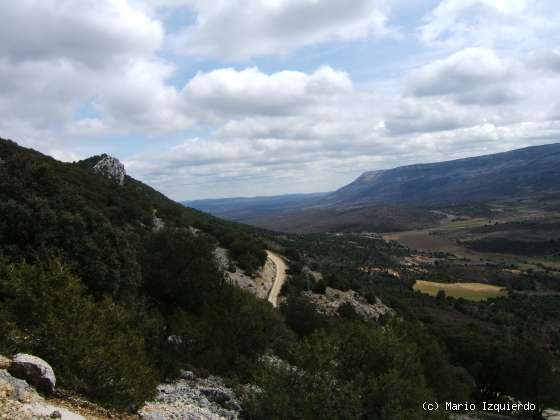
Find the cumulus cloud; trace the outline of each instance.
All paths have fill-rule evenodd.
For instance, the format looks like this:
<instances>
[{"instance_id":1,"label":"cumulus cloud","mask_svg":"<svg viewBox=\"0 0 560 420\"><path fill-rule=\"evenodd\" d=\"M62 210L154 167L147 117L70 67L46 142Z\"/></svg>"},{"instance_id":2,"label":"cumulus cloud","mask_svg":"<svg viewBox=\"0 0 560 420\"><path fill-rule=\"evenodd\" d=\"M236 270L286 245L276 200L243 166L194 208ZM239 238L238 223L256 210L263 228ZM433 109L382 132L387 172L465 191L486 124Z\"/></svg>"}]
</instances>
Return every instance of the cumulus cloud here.
<instances>
[{"instance_id":1,"label":"cumulus cloud","mask_svg":"<svg viewBox=\"0 0 560 420\"><path fill-rule=\"evenodd\" d=\"M50 138L57 137L60 143L65 136L87 137L109 133L122 133L134 128L138 131L162 131L187 127L191 122L178 113L179 93L164 82L173 72L175 67L161 61L155 53L163 44L164 32L161 22L134 8L126 0L86 0L82 1L28 0L8 0L2 3L2 42L0 46L0 110L4 117L0 123L3 135L21 139L25 143L50 151L50 147L44 148L44 138L33 134L47 130ZM90 105L84 115L84 104Z\"/></svg>"},{"instance_id":2,"label":"cumulus cloud","mask_svg":"<svg viewBox=\"0 0 560 420\"><path fill-rule=\"evenodd\" d=\"M360 173L367 170L389 168L400 165L452 159L509 150L516 147L553 142L560 131L560 124L551 122L536 122L505 125L495 125L491 123L434 132L420 132L389 138L375 135L362 142L351 139L344 142L326 142L319 139L310 140L260 139L228 139L213 137L202 139L190 139L167 151L149 155L140 154L125 162L130 173L163 190L172 196L181 199L227 196L248 196L303 192L327 191L351 181Z\"/></svg>"},{"instance_id":3,"label":"cumulus cloud","mask_svg":"<svg viewBox=\"0 0 560 420\"><path fill-rule=\"evenodd\" d=\"M173 36L170 42L175 51L189 54L218 57L233 60L245 59L261 55L271 55L293 51L301 47L335 40L347 41L385 35L390 32L386 26L388 7L385 0L354 0L349 8L347 0L217 0L213 1L199 0L188 0L163 4L169 6L183 5L191 7L196 12L196 20L194 24L185 27Z\"/></svg>"},{"instance_id":4,"label":"cumulus cloud","mask_svg":"<svg viewBox=\"0 0 560 420\"><path fill-rule=\"evenodd\" d=\"M170 132L187 128L193 124L193 120L188 113L179 93L176 88L165 83L165 79L171 75L175 69L171 66L157 61L140 60L130 64L122 69L123 73L120 78L109 78L104 84L104 88L97 96L96 108L105 118L108 123L115 127L130 131L146 130L150 132Z\"/></svg>"},{"instance_id":5,"label":"cumulus cloud","mask_svg":"<svg viewBox=\"0 0 560 420\"><path fill-rule=\"evenodd\" d=\"M559 13L556 1L552 0L510 0L506 1L484 0L442 0L426 18L425 23L420 29L420 35L423 42L440 44L450 47L458 48L470 45L489 47L494 47L505 44L509 44L509 48L518 49L529 48L541 42L540 37L551 32L557 32L555 21Z\"/></svg>"},{"instance_id":6,"label":"cumulus cloud","mask_svg":"<svg viewBox=\"0 0 560 420\"><path fill-rule=\"evenodd\" d=\"M451 102L442 100L422 101L406 98L404 98L399 105L389 110L384 125L391 135L400 135L421 132L435 132L455 129L475 125L480 122L475 113L457 107Z\"/></svg>"},{"instance_id":7,"label":"cumulus cloud","mask_svg":"<svg viewBox=\"0 0 560 420\"><path fill-rule=\"evenodd\" d=\"M541 49L543 50L534 51L529 54L529 62L537 68L546 70L554 72L560 72L560 49Z\"/></svg>"},{"instance_id":8,"label":"cumulus cloud","mask_svg":"<svg viewBox=\"0 0 560 420\"><path fill-rule=\"evenodd\" d=\"M200 73L187 83L182 93L186 101L199 110L206 110L214 116L219 118L236 116L259 115L288 115L297 113L304 107L313 102L326 100L330 97L348 93L352 90L352 82L347 74L343 72L336 71L329 67L323 67L310 74L294 71L282 71L268 75L262 72L257 68L250 68L239 71L232 68L219 69L206 73Z\"/></svg>"},{"instance_id":9,"label":"cumulus cloud","mask_svg":"<svg viewBox=\"0 0 560 420\"><path fill-rule=\"evenodd\" d=\"M3 21L0 49L0 134L64 159L76 159L114 147L120 150L131 174L178 199L330 190L350 181L362 171L412 163L462 157L558 140L560 136L558 35L554 29L559 16L552 1L441 0L417 25L406 19L395 23L389 6L406 8L409 2L317 0L41 0L6 0L1 5ZM312 56L285 55L319 43L337 52ZM232 60L249 60L251 64L230 67ZM385 37L394 27L399 27L399 37ZM170 46L190 57L172 54ZM353 42L375 37L376 43Z\"/></svg>"},{"instance_id":10,"label":"cumulus cloud","mask_svg":"<svg viewBox=\"0 0 560 420\"><path fill-rule=\"evenodd\" d=\"M519 97L514 82L518 71L516 63L512 60L500 58L494 51L486 48L467 48L455 53L444 59L437 60L414 71L410 76L408 82L408 88L413 95L420 97L424 96L447 95L451 97L456 101L467 104L476 103L498 104L515 100Z\"/></svg>"},{"instance_id":11,"label":"cumulus cloud","mask_svg":"<svg viewBox=\"0 0 560 420\"><path fill-rule=\"evenodd\" d=\"M123 0L85 0L79 1L63 0L4 0L2 4L2 43L0 43L0 55L10 58L15 61L32 60L66 59L92 66L101 66L114 63L112 59L146 55L159 48L163 40L164 33L161 24L131 7Z\"/></svg>"}]
</instances>

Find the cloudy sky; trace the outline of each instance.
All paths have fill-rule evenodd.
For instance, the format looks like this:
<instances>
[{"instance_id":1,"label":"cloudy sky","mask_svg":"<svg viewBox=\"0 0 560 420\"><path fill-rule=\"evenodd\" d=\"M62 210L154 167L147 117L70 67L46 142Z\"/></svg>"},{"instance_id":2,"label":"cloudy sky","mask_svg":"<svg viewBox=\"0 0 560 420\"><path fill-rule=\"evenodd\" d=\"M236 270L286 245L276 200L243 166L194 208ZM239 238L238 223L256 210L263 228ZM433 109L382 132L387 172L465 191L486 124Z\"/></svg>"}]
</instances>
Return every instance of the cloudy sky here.
<instances>
[{"instance_id":1,"label":"cloudy sky","mask_svg":"<svg viewBox=\"0 0 560 420\"><path fill-rule=\"evenodd\" d=\"M71 0L1 0L0 11L0 135L69 162L106 151L124 161L129 173L176 199L264 195L332 190L350 181L366 170L387 168L403 164L444 160L560 141L560 8L555 0Z\"/></svg>"}]
</instances>

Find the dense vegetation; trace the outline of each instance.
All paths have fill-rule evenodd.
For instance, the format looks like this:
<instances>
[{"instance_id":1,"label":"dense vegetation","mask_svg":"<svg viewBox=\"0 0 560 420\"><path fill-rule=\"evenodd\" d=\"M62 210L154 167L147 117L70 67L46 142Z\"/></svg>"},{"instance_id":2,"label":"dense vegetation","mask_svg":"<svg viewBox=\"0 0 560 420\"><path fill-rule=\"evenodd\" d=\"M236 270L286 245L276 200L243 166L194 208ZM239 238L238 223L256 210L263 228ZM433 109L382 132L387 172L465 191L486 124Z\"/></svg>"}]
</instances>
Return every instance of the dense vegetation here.
<instances>
[{"instance_id":1,"label":"dense vegetation","mask_svg":"<svg viewBox=\"0 0 560 420\"><path fill-rule=\"evenodd\" d=\"M342 289L353 288L372 301L377 296L397 311L404 321L398 325L406 331L407 343L413 342L421 352L422 365L432 367L423 373L429 389L442 399L453 400L463 393L471 400L503 402L510 396L538 404L539 410L560 405L560 297L556 294L524 294L511 291L508 296L485 302L472 302L462 299L448 298L443 294L435 298L412 291L412 286L418 277L449 281L469 275L493 275L499 272L499 267L471 266L460 264L425 264L420 273L398 265L398 256L409 256L409 251L394 243L361 235L294 235L277 237L278 242L288 250L299 250L298 262L285 288L288 297L289 323L295 323L295 329L307 335L323 328L324 320L314 320L315 326L309 325L312 311L302 297L295 298L300 291L313 290L313 280L304 269L296 269L306 265L323 273L323 281L328 286ZM533 272L532 276L520 274L510 278L522 283L558 287L558 277ZM365 266L378 267L382 270L366 272L358 269ZM399 269L400 279L396 278L386 270ZM456 394L443 397L445 390L453 390ZM443 367L434 373L433 363ZM540 412L528 414L539 419ZM400 331L393 324L390 331ZM427 353L431 360L425 359Z\"/></svg>"},{"instance_id":2,"label":"dense vegetation","mask_svg":"<svg viewBox=\"0 0 560 420\"><path fill-rule=\"evenodd\" d=\"M95 158L75 164L61 163L8 141L0 140L0 330L0 350L6 352L29 351L50 361L58 374L61 385L108 404L123 407L138 405L154 391L154 385L186 363L229 375L245 374L244 366L271 345L270 338L283 337L285 328L268 305L228 284L214 262L213 251L216 245L228 246L232 259L249 273L261 266L266 258L262 243L246 228L219 220L175 203L143 184L127 177L124 187L91 171ZM186 331L189 335L189 347L168 338ZM155 215L165 223L165 229L155 229Z\"/></svg>"},{"instance_id":3,"label":"dense vegetation","mask_svg":"<svg viewBox=\"0 0 560 420\"><path fill-rule=\"evenodd\" d=\"M542 240L531 241L525 240L516 240L505 238L486 238L482 239L465 242L466 246L477 251L482 252L500 253L530 256L538 256L547 255L560 256L560 240L556 240L552 239L544 241Z\"/></svg>"},{"instance_id":4,"label":"dense vegetation","mask_svg":"<svg viewBox=\"0 0 560 420\"><path fill-rule=\"evenodd\" d=\"M376 323L360 321L338 321L329 328L323 327L304 337L302 343L295 347L286 357L287 362L274 359L261 360L258 382L264 392L253 396L248 405L253 418L268 419L290 418L343 419L352 418L381 419L420 419L425 417L420 408L423 401L432 398L459 400L468 396L473 384L466 372L450 365L440 346L419 330L415 332L405 330L405 325L391 325L391 329L383 329Z\"/></svg>"},{"instance_id":5,"label":"dense vegetation","mask_svg":"<svg viewBox=\"0 0 560 420\"><path fill-rule=\"evenodd\" d=\"M222 375L238 387L248 419L425 419L421 406L424 400L461 401L471 398L499 401L509 395L539 404L539 409L559 404L560 386L558 375L560 340L558 326L560 317L558 296L527 296L514 293L490 303L477 303L443 297L433 298L411 291L416 275L401 268L401 259L410 255L408 249L369 235L279 235L225 222L172 202L152 189L128 176L123 187L90 171L99 157L73 164L60 162L0 139L0 353L30 352L51 362L61 386L113 407L134 409L151 396L157 383L175 377L180 367ZM225 247L235 264L251 274L265 262L264 244L280 249L290 260L290 277L284 289L285 301L280 311L229 283L213 257L216 246ZM397 316L375 322L362 319L350 305L342 305L334 316L322 315L305 292L325 293L326 287L357 291L373 304L378 297L397 311ZM431 267L432 274L443 277L450 268L442 265ZM388 270L400 269L402 277L397 280ZM312 275L313 270L324 274L320 281Z\"/></svg>"}]
</instances>

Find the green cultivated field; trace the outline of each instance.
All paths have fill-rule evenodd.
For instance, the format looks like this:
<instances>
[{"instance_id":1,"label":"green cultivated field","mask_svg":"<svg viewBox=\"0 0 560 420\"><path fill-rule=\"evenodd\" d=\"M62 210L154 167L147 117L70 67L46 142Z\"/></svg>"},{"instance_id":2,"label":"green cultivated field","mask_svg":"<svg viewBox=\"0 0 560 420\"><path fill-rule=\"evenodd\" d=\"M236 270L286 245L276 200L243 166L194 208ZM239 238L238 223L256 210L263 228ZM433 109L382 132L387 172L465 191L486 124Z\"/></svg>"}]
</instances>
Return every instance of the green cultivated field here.
<instances>
[{"instance_id":1,"label":"green cultivated field","mask_svg":"<svg viewBox=\"0 0 560 420\"><path fill-rule=\"evenodd\" d=\"M504 296L507 292L501 287L479 283L441 283L421 280L417 280L413 289L433 296L437 295L438 291L443 290L447 296L458 298L463 298L468 300L477 301Z\"/></svg>"}]
</instances>

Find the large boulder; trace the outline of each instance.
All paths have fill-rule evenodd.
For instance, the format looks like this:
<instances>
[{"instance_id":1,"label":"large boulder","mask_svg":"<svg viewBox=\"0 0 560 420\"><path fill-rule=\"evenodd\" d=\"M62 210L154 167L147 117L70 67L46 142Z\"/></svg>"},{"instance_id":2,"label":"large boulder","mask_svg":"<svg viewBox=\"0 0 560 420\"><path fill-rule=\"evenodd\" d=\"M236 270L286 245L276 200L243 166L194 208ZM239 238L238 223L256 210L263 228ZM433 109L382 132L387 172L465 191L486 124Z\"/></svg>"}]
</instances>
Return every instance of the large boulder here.
<instances>
[{"instance_id":1,"label":"large boulder","mask_svg":"<svg viewBox=\"0 0 560 420\"><path fill-rule=\"evenodd\" d=\"M12 360L9 370L10 374L20 379L24 379L38 390L46 394L50 394L55 390L56 379L52 368L47 362L35 356L19 353Z\"/></svg>"}]
</instances>

